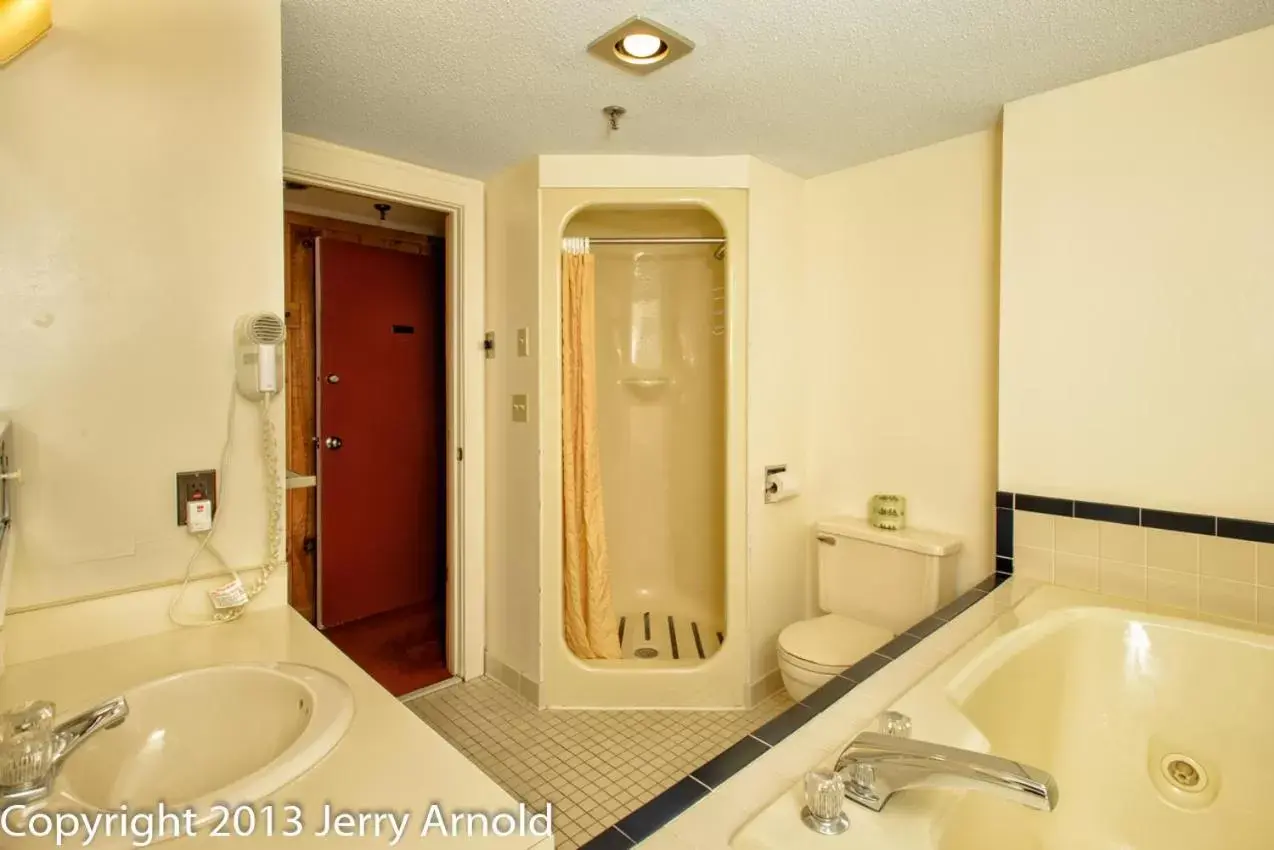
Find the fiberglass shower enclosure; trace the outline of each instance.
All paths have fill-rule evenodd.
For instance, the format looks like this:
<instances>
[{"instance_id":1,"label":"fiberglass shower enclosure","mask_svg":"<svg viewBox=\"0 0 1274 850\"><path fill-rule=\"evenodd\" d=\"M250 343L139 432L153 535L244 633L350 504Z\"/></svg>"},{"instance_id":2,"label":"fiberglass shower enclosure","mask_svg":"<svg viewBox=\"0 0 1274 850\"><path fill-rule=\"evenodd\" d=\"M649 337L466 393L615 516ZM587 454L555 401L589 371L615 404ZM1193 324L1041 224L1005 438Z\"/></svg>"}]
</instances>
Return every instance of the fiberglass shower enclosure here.
<instances>
[{"instance_id":1,"label":"fiberglass shower enclosure","mask_svg":"<svg viewBox=\"0 0 1274 850\"><path fill-rule=\"evenodd\" d=\"M559 629L545 649L544 702L550 705L637 706L739 705L744 700L743 649L732 628L741 626L742 587L729 579L739 550L731 546L730 506L740 507L739 477L730 475L730 445L740 446L737 430L732 435L732 362L738 362L732 278L743 269L732 255L745 238L737 238L709 203L649 204L598 203L569 205L557 248L592 255L591 341L578 354L595 373L594 416L604 530L605 566L622 657L612 660L583 657L564 644L561 629L570 616L565 592L545 629ZM572 284L561 271L563 299L556 312L571 302ZM580 429L570 409L563 412L564 430ZM574 484L566 485L564 514L569 513ZM573 342L565 341L564 356L570 361ZM559 190L566 205L575 190ZM568 387L564 404L569 407L575 392ZM573 546L567 521L566 550ZM546 573L546 588L556 582Z\"/></svg>"},{"instance_id":2,"label":"fiberglass shower enclosure","mask_svg":"<svg viewBox=\"0 0 1274 850\"><path fill-rule=\"evenodd\" d=\"M717 652L725 637L725 308L724 233L712 214L696 207L677 210L584 210L566 228L567 237L584 236L595 259L594 328L593 365L596 377L596 422L600 447L601 489L611 592L623 659L640 662L702 662Z\"/></svg>"}]
</instances>

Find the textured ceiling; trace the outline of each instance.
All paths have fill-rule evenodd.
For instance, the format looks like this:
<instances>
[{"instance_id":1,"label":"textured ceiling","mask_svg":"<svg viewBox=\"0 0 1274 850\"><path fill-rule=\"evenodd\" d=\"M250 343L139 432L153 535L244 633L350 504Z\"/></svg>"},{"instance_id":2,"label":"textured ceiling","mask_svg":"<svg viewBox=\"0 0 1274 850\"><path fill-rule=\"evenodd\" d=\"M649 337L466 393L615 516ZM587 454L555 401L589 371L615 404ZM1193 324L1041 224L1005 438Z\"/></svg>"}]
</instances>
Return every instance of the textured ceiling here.
<instances>
[{"instance_id":1,"label":"textured ceiling","mask_svg":"<svg viewBox=\"0 0 1274 850\"><path fill-rule=\"evenodd\" d=\"M752 154L804 176L819 174L991 126L1004 102L1274 24L1274 1L1262 0L649 0L283 0L285 125L287 130L478 178L539 153ZM632 76L585 53L590 41L633 14L648 16L696 42L692 55L646 77ZM607 133L600 109L613 102L629 109L618 133Z\"/></svg>"}]
</instances>

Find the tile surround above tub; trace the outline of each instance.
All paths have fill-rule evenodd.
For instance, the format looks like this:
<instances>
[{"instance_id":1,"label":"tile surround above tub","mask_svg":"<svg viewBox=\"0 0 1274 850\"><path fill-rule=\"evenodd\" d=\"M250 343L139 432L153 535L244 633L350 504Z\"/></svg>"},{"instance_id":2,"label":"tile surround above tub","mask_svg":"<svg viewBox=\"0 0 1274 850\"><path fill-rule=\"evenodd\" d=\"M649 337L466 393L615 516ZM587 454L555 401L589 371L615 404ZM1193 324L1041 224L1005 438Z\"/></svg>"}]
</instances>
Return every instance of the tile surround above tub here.
<instances>
[{"instance_id":1,"label":"tile surround above tub","mask_svg":"<svg viewBox=\"0 0 1274 850\"><path fill-rule=\"evenodd\" d=\"M1238 621L1274 625L1274 523L996 491L996 571L1085 590L1161 604Z\"/></svg>"}]
</instances>

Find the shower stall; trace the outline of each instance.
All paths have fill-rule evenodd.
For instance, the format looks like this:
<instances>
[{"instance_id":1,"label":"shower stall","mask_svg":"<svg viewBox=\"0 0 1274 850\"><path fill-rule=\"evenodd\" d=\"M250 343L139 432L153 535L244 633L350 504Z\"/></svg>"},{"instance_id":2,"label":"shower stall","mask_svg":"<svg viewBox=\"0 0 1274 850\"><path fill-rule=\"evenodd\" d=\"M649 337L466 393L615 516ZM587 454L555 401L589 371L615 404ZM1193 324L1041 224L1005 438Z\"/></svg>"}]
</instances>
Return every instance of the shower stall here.
<instances>
[{"instance_id":1,"label":"shower stall","mask_svg":"<svg viewBox=\"0 0 1274 850\"><path fill-rule=\"evenodd\" d=\"M623 659L643 661L703 661L715 653L724 641L725 548L724 544L725 312L724 234L715 218L703 209L665 211L584 210L566 227L566 236L586 239L595 259L594 361L602 495L612 598Z\"/></svg>"},{"instance_id":2,"label":"shower stall","mask_svg":"<svg viewBox=\"0 0 1274 850\"><path fill-rule=\"evenodd\" d=\"M555 396L561 399L557 429L545 429L546 456L560 433L560 468L541 470L546 485L555 479L561 489L545 498L545 513L558 527L545 529L543 701L551 706L737 706L745 703L742 565L745 550L741 491L743 327L741 288L745 273L742 193L723 190L675 203L650 203L651 190L585 191L591 202L579 203L580 190L544 191L545 274L552 267L556 302L541 331L547 343L550 320L561 345L559 358L547 357L561 392L544 394L545 416ZM638 204L605 197L636 194Z\"/></svg>"}]
</instances>

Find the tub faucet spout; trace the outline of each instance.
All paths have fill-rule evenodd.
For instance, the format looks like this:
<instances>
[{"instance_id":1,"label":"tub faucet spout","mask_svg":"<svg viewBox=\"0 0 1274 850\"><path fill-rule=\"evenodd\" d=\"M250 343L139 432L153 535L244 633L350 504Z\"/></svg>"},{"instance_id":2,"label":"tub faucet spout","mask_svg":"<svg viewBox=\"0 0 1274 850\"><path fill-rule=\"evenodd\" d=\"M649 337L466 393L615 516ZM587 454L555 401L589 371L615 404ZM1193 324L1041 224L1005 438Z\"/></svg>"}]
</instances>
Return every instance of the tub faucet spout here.
<instances>
[{"instance_id":1,"label":"tub faucet spout","mask_svg":"<svg viewBox=\"0 0 1274 850\"><path fill-rule=\"evenodd\" d=\"M849 743L841 753L834 767L846 785L845 797L878 813L894 794L905 789L938 787L989 792L1037 810L1050 811L1056 807L1058 790L1054 777L1044 771L996 756L942 745L865 731Z\"/></svg>"}]
</instances>

